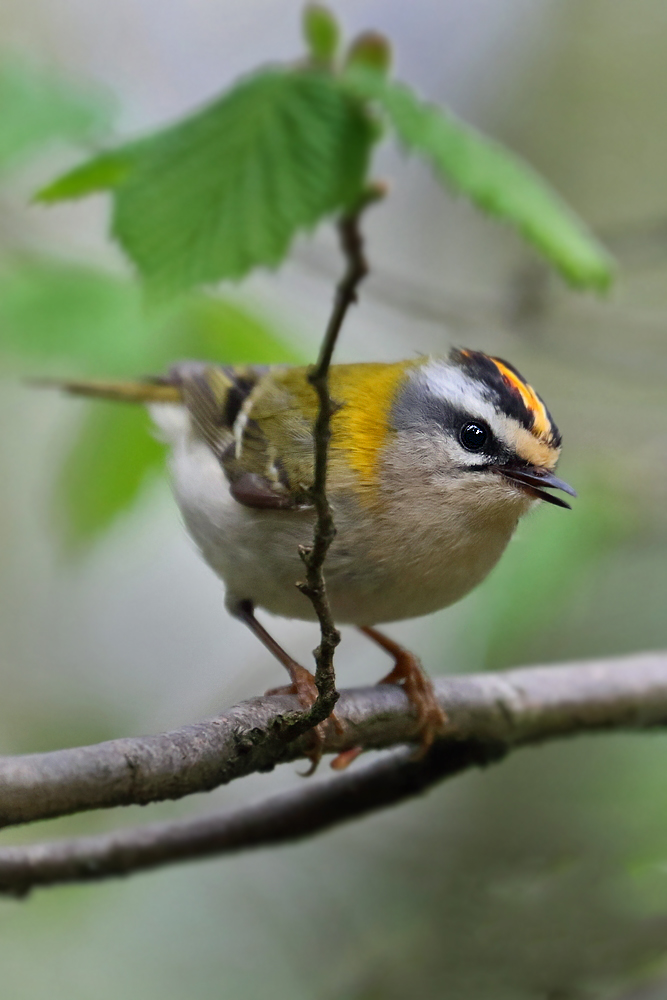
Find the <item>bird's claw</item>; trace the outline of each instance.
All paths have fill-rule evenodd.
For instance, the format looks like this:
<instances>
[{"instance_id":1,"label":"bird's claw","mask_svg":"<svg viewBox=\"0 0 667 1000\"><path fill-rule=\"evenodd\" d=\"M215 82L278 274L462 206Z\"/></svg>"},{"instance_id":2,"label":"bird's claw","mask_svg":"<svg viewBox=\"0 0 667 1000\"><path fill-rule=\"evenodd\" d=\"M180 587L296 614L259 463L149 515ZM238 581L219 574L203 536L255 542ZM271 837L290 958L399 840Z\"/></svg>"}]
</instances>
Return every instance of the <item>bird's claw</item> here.
<instances>
[{"instance_id":1,"label":"bird's claw","mask_svg":"<svg viewBox=\"0 0 667 1000\"><path fill-rule=\"evenodd\" d=\"M292 676L292 684L267 691L267 695L278 694L290 694L295 695L303 709L307 711L312 707L318 696L318 691L313 673L300 665L295 663L291 670ZM314 773L322 757L326 740L327 730L330 723L334 726L336 732L339 736L345 731L345 725L333 711L327 719L319 723L310 731L311 747L306 753L306 757L310 760L310 765L307 771L302 773L302 777L308 777Z\"/></svg>"},{"instance_id":2,"label":"bird's claw","mask_svg":"<svg viewBox=\"0 0 667 1000\"><path fill-rule=\"evenodd\" d=\"M378 684L393 684L402 687L417 717L419 741L413 759L418 760L424 757L447 721L447 717L437 700L432 682L423 670L417 657L382 634L370 628L363 628L364 632L381 645L395 658L395 664L390 673L380 680ZM355 747L337 754L330 766L335 770L344 770L362 753L363 747Z\"/></svg>"}]
</instances>

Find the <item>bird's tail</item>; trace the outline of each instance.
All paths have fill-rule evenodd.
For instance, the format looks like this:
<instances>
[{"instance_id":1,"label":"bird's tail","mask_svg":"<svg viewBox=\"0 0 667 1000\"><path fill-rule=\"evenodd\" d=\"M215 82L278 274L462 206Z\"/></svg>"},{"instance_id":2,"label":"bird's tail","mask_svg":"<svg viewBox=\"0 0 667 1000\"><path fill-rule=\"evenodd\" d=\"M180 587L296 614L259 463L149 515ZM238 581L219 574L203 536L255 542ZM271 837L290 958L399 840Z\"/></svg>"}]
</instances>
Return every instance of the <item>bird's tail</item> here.
<instances>
[{"instance_id":1,"label":"bird's tail","mask_svg":"<svg viewBox=\"0 0 667 1000\"><path fill-rule=\"evenodd\" d=\"M59 389L71 394L132 403L180 403L183 398L181 387L165 380L155 379L148 379L140 381L86 380L65 380L44 378L30 380L30 384L43 387Z\"/></svg>"}]
</instances>

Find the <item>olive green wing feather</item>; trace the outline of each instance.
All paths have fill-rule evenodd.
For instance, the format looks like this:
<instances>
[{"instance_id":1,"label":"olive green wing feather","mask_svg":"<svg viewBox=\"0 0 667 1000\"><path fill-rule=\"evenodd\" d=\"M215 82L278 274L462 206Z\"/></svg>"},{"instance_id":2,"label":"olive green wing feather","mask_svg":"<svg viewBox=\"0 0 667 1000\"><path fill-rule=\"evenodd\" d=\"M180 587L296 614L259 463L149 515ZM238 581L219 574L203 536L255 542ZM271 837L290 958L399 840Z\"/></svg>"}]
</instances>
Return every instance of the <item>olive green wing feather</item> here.
<instances>
[{"instance_id":1,"label":"olive green wing feather","mask_svg":"<svg viewBox=\"0 0 667 1000\"><path fill-rule=\"evenodd\" d=\"M260 400L267 394L261 391L268 369L260 368L223 367L207 364L188 362L174 367L169 374L169 382L179 386L183 402L190 414L194 432L205 442L221 463L230 484L230 491L236 500L244 505L258 509L293 509L300 506L299 499L290 488L277 449L254 417L253 408L257 391Z\"/></svg>"},{"instance_id":2,"label":"olive green wing feather","mask_svg":"<svg viewBox=\"0 0 667 1000\"><path fill-rule=\"evenodd\" d=\"M237 495L236 483L243 480L243 485L261 481L263 494L269 487L281 502L275 504L286 510L312 506L309 494L313 475L313 444L312 429L315 412L315 396L305 377L305 370L298 368L273 369L262 376L241 404L232 429L233 443L224 454L222 462L232 487L232 494ZM302 391L305 387L305 395L313 394L313 403L309 411L303 406ZM257 496L258 506L267 506L265 498ZM248 502L239 495L240 502Z\"/></svg>"},{"instance_id":3,"label":"olive green wing feather","mask_svg":"<svg viewBox=\"0 0 667 1000\"><path fill-rule=\"evenodd\" d=\"M182 362L171 369L164 382L178 389L191 418L193 431L204 441L219 460L229 481L231 494L242 504L259 509L297 509L310 505L309 491L313 472L313 449L312 426L316 410L316 396L307 381L305 369L227 366L198 362Z\"/></svg>"}]
</instances>

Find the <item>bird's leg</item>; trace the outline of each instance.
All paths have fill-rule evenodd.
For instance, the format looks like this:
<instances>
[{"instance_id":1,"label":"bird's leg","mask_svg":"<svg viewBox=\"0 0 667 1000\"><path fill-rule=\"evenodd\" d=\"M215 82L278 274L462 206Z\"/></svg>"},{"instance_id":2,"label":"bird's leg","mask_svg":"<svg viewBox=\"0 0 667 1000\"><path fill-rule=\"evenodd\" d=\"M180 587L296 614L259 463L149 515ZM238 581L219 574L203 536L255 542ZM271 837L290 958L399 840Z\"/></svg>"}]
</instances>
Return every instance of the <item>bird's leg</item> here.
<instances>
[{"instance_id":1,"label":"bird's leg","mask_svg":"<svg viewBox=\"0 0 667 1000\"><path fill-rule=\"evenodd\" d=\"M287 691L297 695L301 704L306 708L310 707L317 696L317 690L313 674L292 658L273 638L255 617L253 603L249 600L240 600L230 608L231 613L245 624L262 643L287 670L292 683L288 688L272 689L271 693L283 692Z\"/></svg>"},{"instance_id":2,"label":"bird's leg","mask_svg":"<svg viewBox=\"0 0 667 1000\"><path fill-rule=\"evenodd\" d=\"M420 733L421 751L426 752L433 742L436 735L442 728L447 718L437 700L432 682L422 668L419 660L414 654L372 627L361 627L361 631L380 646L393 657L395 661L393 669L377 683L401 685L417 715Z\"/></svg>"},{"instance_id":3,"label":"bird's leg","mask_svg":"<svg viewBox=\"0 0 667 1000\"><path fill-rule=\"evenodd\" d=\"M273 638L255 617L253 603L249 600L241 600L229 605L230 613L243 622L274 656L288 671L292 685L269 690L267 694L287 693L295 694L304 709L310 708L319 694L313 674L292 658ZM308 774L312 773L321 759L326 731L326 721L313 728L314 747L309 756L311 767ZM342 730L342 724L333 712L330 718L338 730Z\"/></svg>"},{"instance_id":4,"label":"bird's leg","mask_svg":"<svg viewBox=\"0 0 667 1000\"><path fill-rule=\"evenodd\" d=\"M378 684L393 684L402 686L410 703L416 711L419 726L420 746L418 753L420 757L427 752L447 718L436 698L432 682L423 670L417 657L403 647L372 627L364 626L359 629L394 658L394 667ZM362 747L355 747L348 751L343 751L333 760L331 766L337 770L345 769L362 751Z\"/></svg>"}]
</instances>

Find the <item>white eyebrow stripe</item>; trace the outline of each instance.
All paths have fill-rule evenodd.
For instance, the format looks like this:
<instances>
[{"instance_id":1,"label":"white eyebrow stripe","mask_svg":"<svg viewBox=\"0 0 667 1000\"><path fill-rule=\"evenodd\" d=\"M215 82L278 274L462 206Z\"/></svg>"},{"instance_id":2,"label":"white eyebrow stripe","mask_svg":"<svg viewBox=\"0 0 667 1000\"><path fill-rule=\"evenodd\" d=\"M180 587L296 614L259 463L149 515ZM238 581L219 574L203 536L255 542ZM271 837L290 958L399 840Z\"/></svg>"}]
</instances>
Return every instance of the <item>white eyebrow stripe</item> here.
<instances>
[{"instance_id":1,"label":"white eyebrow stripe","mask_svg":"<svg viewBox=\"0 0 667 1000\"><path fill-rule=\"evenodd\" d=\"M477 416L491 424L497 421L499 413L496 407L481 395L479 384L459 369L444 366L432 363L425 368L422 373L426 386L431 393L451 405L473 416Z\"/></svg>"},{"instance_id":2,"label":"white eyebrow stripe","mask_svg":"<svg viewBox=\"0 0 667 1000\"><path fill-rule=\"evenodd\" d=\"M516 446L518 432L522 429L519 423L501 411L483 396L479 383L457 368L431 361L421 372L421 377L428 391L438 398L460 410L472 418L482 419L489 425L496 437L501 439L506 446L513 450Z\"/></svg>"}]
</instances>

